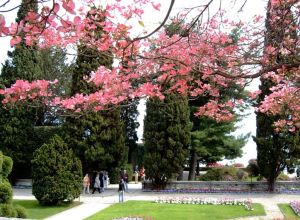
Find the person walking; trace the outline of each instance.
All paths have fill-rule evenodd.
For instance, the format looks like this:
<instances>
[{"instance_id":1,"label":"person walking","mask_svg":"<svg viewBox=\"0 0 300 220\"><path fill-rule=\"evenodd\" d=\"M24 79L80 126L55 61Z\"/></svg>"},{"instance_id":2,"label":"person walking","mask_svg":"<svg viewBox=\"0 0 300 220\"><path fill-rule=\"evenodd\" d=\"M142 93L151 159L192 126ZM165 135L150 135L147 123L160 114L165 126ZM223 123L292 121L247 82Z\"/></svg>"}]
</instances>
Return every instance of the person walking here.
<instances>
[{"instance_id":1,"label":"person walking","mask_svg":"<svg viewBox=\"0 0 300 220\"><path fill-rule=\"evenodd\" d=\"M99 174L98 172L95 178L94 184L93 188L94 187L92 194L94 194L96 190L100 193L101 193L100 188L100 183Z\"/></svg>"},{"instance_id":2,"label":"person walking","mask_svg":"<svg viewBox=\"0 0 300 220\"><path fill-rule=\"evenodd\" d=\"M100 184L100 191L103 192L104 192L104 175L102 171L101 171L99 176Z\"/></svg>"},{"instance_id":3,"label":"person walking","mask_svg":"<svg viewBox=\"0 0 300 220\"><path fill-rule=\"evenodd\" d=\"M86 174L83 179L83 193L86 194L90 194L89 190L90 186L90 179L88 175L89 174Z\"/></svg>"},{"instance_id":4,"label":"person walking","mask_svg":"<svg viewBox=\"0 0 300 220\"><path fill-rule=\"evenodd\" d=\"M106 171L104 171L104 189L107 189L108 187L109 181L108 172Z\"/></svg>"},{"instance_id":5,"label":"person walking","mask_svg":"<svg viewBox=\"0 0 300 220\"><path fill-rule=\"evenodd\" d=\"M121 177L121 179L123 179L124 184L124 188L125 192L128 192L128 175L126 170L123 170Z\"/></svg>"},{"instance_id":6,"label":"person walking","mask_svg":"<svg viewBox=\"0 0 300 220\"><path fill-rule=\"evenodd\" d=\"M118 192L119 198L119 203L124 202L124 195L125 187L124 180L121 178L120 177L119 184Z\"/></svg>"}]
</instances>

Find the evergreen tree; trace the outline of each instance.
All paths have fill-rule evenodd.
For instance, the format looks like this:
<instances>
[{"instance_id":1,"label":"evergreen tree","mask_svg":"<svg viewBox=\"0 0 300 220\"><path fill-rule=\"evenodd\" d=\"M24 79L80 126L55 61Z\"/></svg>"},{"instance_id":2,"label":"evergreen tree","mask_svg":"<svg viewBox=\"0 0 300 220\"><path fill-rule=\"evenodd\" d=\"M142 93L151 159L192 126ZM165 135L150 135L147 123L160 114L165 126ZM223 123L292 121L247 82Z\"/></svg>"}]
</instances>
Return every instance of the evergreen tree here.
<instances>
[{"instance_id":1,"label":"evergreen tree","mask_svg":"<svg viewBox=\"0 0 300 220\"><path fill-rule=\"evenodd\" d=\"M33 135L33 127L38 119L40 114L40 110L33 110L26 107L10 110L5 109L1 103L0 126L0 148L4 153L13 158L15 163L12 175L13 177L19 173L28 176L30 172L30 160L34 143L32 143L31 138ZM26 46L23 40L12 52L8 52L8 58L2 68L0 79L1 87L8 87L18 79L25 79L31 81L40 77L41 70L38 64L38 54L34 46ZM23 20L29 11L37 11L37 1L33 0L31 1L27 0L23 0L18 13L17 21ZM21 168L23 172L19 172Z\"/></svg>"},{"instance_id":2,"label":"evergreen tree","mask_svg":"<svg viewBox=\"0 0 300 220\"><path fill-rule=\"evenodd\" d=\"M63 130L65 131L64 138L65 140L82 162L84 172L102 169L105 169L111 172L116 168L120 169L125 163L127 159L127 155L128 151L125 146L124 141L124 130L119 106L112 109L94 113L94 111L77 118L76 117L68 118ZM71 94L73 95L77 93L89 94L96 91L97 88L84 80L85 77L90 75L91 71L96 71L100 65L104 66L108 68L111 68L113 61L112 54L105 52L100 52L95 48L88 47L85 43L81 42L78 46L78 54L72 79ZM102 28L98 27L93 34L98 34L101 38ZM98 17L100 22L106 18L102 16L103 17ZM93 14L87 14L93 19Z\"/></svg>"},{"instance_id":3,"label":"evergreen tree","mask_svg":"<svg viewBox=\"0 0 300 220\"><path fill-rule=\"evenodd\" d=\"M15 164L12 174L12 178L29 178L31 175L31 161L33 153L40 146L34 142L38 139L40 143L39 131L34 126L51 125L60 123L61 119L56 114L56 109L32 108L28 106L20 107L17 109L5 109L0 103L0 149L6 154L13 158ZM29 46L23 41L16 46L12 52L8 52L8 58L2 68L0 79L1 87L8 87L17 80L20 79L31 81L39 79L53 80L58 79L61 83L57 90L52 92L59 94L66 93L68 84L70 80L68 73L71 69L66 63L66 52L61 49L54 49L54 48L39 50L35 45ZM24 19L28 12L33 11L37 11L37 0L23 0L19 9L16 21L20 21ZM46 142L48 137L44 137Z\"/></svg>"},{"instance_id":4,"label":"evergreen tree","mask_svg":"<svg viewBox=\"0 0 300 220\"><path fill-rule=\"evenodd\" d=\"M60 202L67 201L73 201L74 199L79 197L82 189L82 169L80 161L74 154L71 148L69 149L60 136L56 135L35 151L32 162L33 172L33 184L32 193L41 204L46 205L55 205Z\"/></svg>"},{"instance_id":5,"label":"evergreen tree","mask_svg":"<svg viewBox=\"0 0 300 220\"><path fill-rule=\"evenodd\" d=\"M285 167L289 165L287 162L295 152L294 149L293 138L291 134L287 132L282 133L274 131L273 123L279 119L283 119L281 115L272 116L261 112L257 112L256 120L257 127L255 140L257 147L257 161L260 174L267 179L269 191L273 191L276 179L280 173ZM271 6L271 1L269 1L267 9L266 28L265 45L266 47L271 46L278 50L275 55L269 55L269 65L283 63L289 59L291 59L290 55L285 55L280 52L279 49L285 37L288 36L293 39L297 39L297 34L295 30L290 29L291 25L286 25L286 21L291 24L295 22L293 16L291 5L290 3L283 4L280 6ZM264 78L260 78L261 83L260 87L261 93L258 98L258 105L263 101L265 97L271 93L271 89L274 83L271 79ZM283 17L274 21L273 16L270 11L273 10L272 14L277 14Z\"/></svg>"},{"instance_id":6,"label":"evergreen tree","mask_svg":"<svg viewBox=\"0 0 300 220\"><path fill-rule=\"evenodd\" d=\"M139 102L137 99L135 100L131 100L123 104L125 105L121 108L121 117L123 121L125 130L125 144L128 149L128 163L133 164L131 165L137 164L137 151L138 143L137 145L138 138L136 129L139 127L139 123L137 122L137 118L139 114L137 107Z\"/></svg>"},{"instance_id":7,"label":"evergreen tree","mask_svg":"<svg viewBox=\"0 0 300 220\"><path fill-rule=\"evenodd\" d=\"M190 144L190 130L191 126L189 118L189 111L187 97L179 94L166 94L165 100L160 100L157 98L151 98L147 101L146 108L146 116L144 120L144 132L145 156L145 162L146 176L152 179L155 187L164 187L165 183L172 177L179 174L186 162L188 154L188 148Z\"/></svg>"},{"instance_id":8,"label":"evergreen tree","mask_svg":"<svg viewBox=\"0 0 300 220\"><path fill-rule=\"evenodd\" d=\"M218 122L213 119L203 116L199 117L195 115L199 108L207 103L210 97L200 97L189 101L190 113L190 119L192 123L191 140L190 160L189 167L189 180L195 180L195 173L199 173L199 164L200 162L205 164L219 161L225 158L228 159L233 159L242 155L242 149L249 135L243 135L236 137L230 134L238 129L235 124L240 116L236 115L234 120L230 122ZM245 92L240 86L233 84L226 89L220 92L220 99L225 101L231 99L245 99ZM242 113L244 109L240 109Z\"/></svg>"}]
</instances>

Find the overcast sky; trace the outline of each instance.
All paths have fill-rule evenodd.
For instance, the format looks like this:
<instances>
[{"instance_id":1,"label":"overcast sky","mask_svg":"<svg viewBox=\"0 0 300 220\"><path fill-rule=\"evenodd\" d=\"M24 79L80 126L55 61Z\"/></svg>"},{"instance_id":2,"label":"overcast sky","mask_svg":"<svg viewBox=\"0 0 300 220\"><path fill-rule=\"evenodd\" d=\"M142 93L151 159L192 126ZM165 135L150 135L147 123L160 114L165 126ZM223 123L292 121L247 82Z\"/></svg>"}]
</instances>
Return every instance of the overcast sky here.
<instances>
[{"instance_id":1,"label":"overcast sky","mask_svg":"<svg viewBox=\"0 0 300 220\"><path fill-rule=\"evenodd\" d=\"M229 17L236 20L239 19L246 21L252 19L254 15L264 14L265 10L266 0L248 0L244 6L243 11L238 13L238 11L244 3L244 0L225 0L221 1L219 0L215 0L210 10L210 16L214 14L221 4L221 7L229 12ZM150 8L144 8L145 14L143 21L146 27L142 27L137 23L131 25L136 25L136 27L133 34L138 35L145 29L150 31L154 29L164 17L170 4L170 0L161 0L161 12L154 11L152 7ZM255 123L255 115L253 112L253 108L248 112L252 113L247 117L242 120L239 125L241 126L237 134L245 134L250 132L253 135L255 135L256 126ZM256 146L251 137L249 140L247 144L243 149L244 154L242 158L237 158L234 162L242 163L246 165L248 163L249 159L256 158ZM184 8L188 8L196 6L200 4L204 4L209 0L176 0L175 2L174 9L172 15L174 15L180 10ZM1 49L0 52L0 62L3 63L6 58L7 52L10 48L8 38L0 38ZM139 127L138 132L139 139L141 140L143 131L143 121L145 109L145 105L142 103L139 107L140 115L138 119L141 126ZM16 11L10 13L6 13L5 16L7 23L14 21L16 15ZM15 4L21 1L13 0L12 3ZM253 88L257 87L257 83L252 85ZM230 163L228 160L223 163Z\"/></svg>"}]
</instances>

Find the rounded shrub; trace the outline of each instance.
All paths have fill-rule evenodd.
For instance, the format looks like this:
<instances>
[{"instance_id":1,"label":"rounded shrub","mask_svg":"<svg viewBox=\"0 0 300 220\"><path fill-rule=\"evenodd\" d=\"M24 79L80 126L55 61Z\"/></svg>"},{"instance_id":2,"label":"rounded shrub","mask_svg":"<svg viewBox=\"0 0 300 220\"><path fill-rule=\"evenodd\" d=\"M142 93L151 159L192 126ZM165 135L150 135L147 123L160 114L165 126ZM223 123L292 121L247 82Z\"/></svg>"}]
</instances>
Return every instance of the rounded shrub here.
<instances>
[{"instance_id":1,"label":"rounded shrub","mask_svg":"<svg viewBox=\"0 0 300 220\"><path fill-rule=\"evenodd\" d=\"M27 217L27 213L25 208L21 206L17 205L15 207L15 211L17 212L17 216L15 217L20 218L26 219Z\"/></svg>"},{"instance_id":2,"label":"rounded shrub","mask_svg":"<svg viewBox=\"0 0 300 220\"><path fill-rule=\"evenodd\" d=\"M289 176L283 173L280 173L277 178L277 180L282 181L288 181L289 180Z\"/></svg>"},{"instance_id":3,"label":"rounded shrub","mask_svg":"<svg viewBox=\"0 0 300 220\"><path fill-rule=\"evenodd\" d=\"M13 161L10 157L3 155L2 171L2 176L5 178L7 178L10 173L11 173L13 165Z\"/></svg>"},{"instance_id":4,"label":"rounded shrub","mask_svg":"<svg viewBox=\"0 0 300 220\"><path fill-rule=\"evenodd\" d=\"M9 182L4 180L1 182L0 183L0 203L11 203L12 199L12 188Z\"/></svg>"},{"instance_id":5,"label":"rounded shrub","mask_svg":"<svg viewBox=\"0 0 300 220\"><path fill-rule=\"evenodd\" d=\"M241 181L247 179L248 177L248 173L245 171L241 169L238 169L237 174L236 172L237 179Z\"/></svg>"},{"instance_id":6,"label":"rounded shrub","mask_svg":"<svg viewBox=\"0 0 300 220\"><path fill-rule=\"evenodd\" d=\"M1 216L6 217L17 217L17 212L15 208L14 208L12 204L1 204L0 206L0 210Z\"/></svg>"},{"instance_id":7,"label":"rounded shrub","mask_svg":"<svg viewBox=\"0 0 300 220\"><path fill-rule=\"evenodd\" d=\"M58 135L56 135L50 139L48 143L43 145L34 152L32 163L33 175L33 181L32 190L33 194L40 203L44 205L54 205L62 201L72 201L80 195L82 188L82 169L80 160L75 156L73 152Z\"/></svg>"}]
</instances>

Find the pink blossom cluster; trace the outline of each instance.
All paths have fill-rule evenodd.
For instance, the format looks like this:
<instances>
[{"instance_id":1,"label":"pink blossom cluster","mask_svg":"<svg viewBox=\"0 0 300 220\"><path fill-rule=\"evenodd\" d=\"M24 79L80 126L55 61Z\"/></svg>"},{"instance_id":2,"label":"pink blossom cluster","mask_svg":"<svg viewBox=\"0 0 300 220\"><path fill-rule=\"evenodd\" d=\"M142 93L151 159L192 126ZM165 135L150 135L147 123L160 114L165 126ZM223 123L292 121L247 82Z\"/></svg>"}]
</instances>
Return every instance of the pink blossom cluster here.
<instances>
[{"instance_id":1,"label":"pink blossom cluster","mask_svg":"<svg viewBox=\"0 0 300 220\"><path fill-rule=\"evenodd\" d=\"M40 97L47 99L47 103L78 112L85 110L97 111L113 105L117 105L127 99L142 97L157 96L163 100L166 93L174 92L186 95L192 98L207 96L210 100L207 104L199 108L197 114L212 117L218 121L231 120L235 106L243 104L241 101L221 100L221 92L233 85L246 86L247 79L261 76L271 78L275 84L271 93L257 110L272 114L284 114L289 116L294 123L300 120L299 79L300 79L299 68L300 62L294 59L290 59L290 63L278 64L275 59L278 54L287 55L299 54L299 39L286 35L278 47L264 44L263 37L265 33L262 27L262 17L255 17L253 23L243 23L239 21L229 21L223 11L195 27L197 31L193 31L190 23L182 24L181 28L185 34L174 33L173 35L168 34L164 28L157 30L155 34L131 37L132 23L138 23L143 25L144 8L150 7L156 10L160 10L159 1L143 0L122 1L114 0L98 8L89 8L93 1L89 0L76 1L72 0L55 0L52 5L43 5L39 13L29 12L24 20L7 25L3 14L0 14L0 36L11 36L11 45L14 46L22 41L29 45L38 44L41 48L45 47L75 45L79 42L87 46L112 55L119 64L110 70L100 66L98 70L92 73L87 81L96 85L98 89L95 93L86 95L78 94L68 98L56 97L51 93L51 83L44 81L29 82L23 81L18 81L11 87L0 91L4 97L3 103L31 100ZM296 0L270 0L271 24L276 24L281 22L279 14L275 9L289 4L295 6L293 13L300 18L300 7ZM299 33L299 26L293 25L291 19L287 19L281 23L290 30L292 29ZM186 16L188 12L184 11L177 16L178 22ZM233 37L232 30L238 30L238 36ZM97 35L99 29L103 31L101 37ZM252 99L259 91L249 95ZM280 125L285 121L279 121L276 125Z\"/></svg>"}]
</instances>

